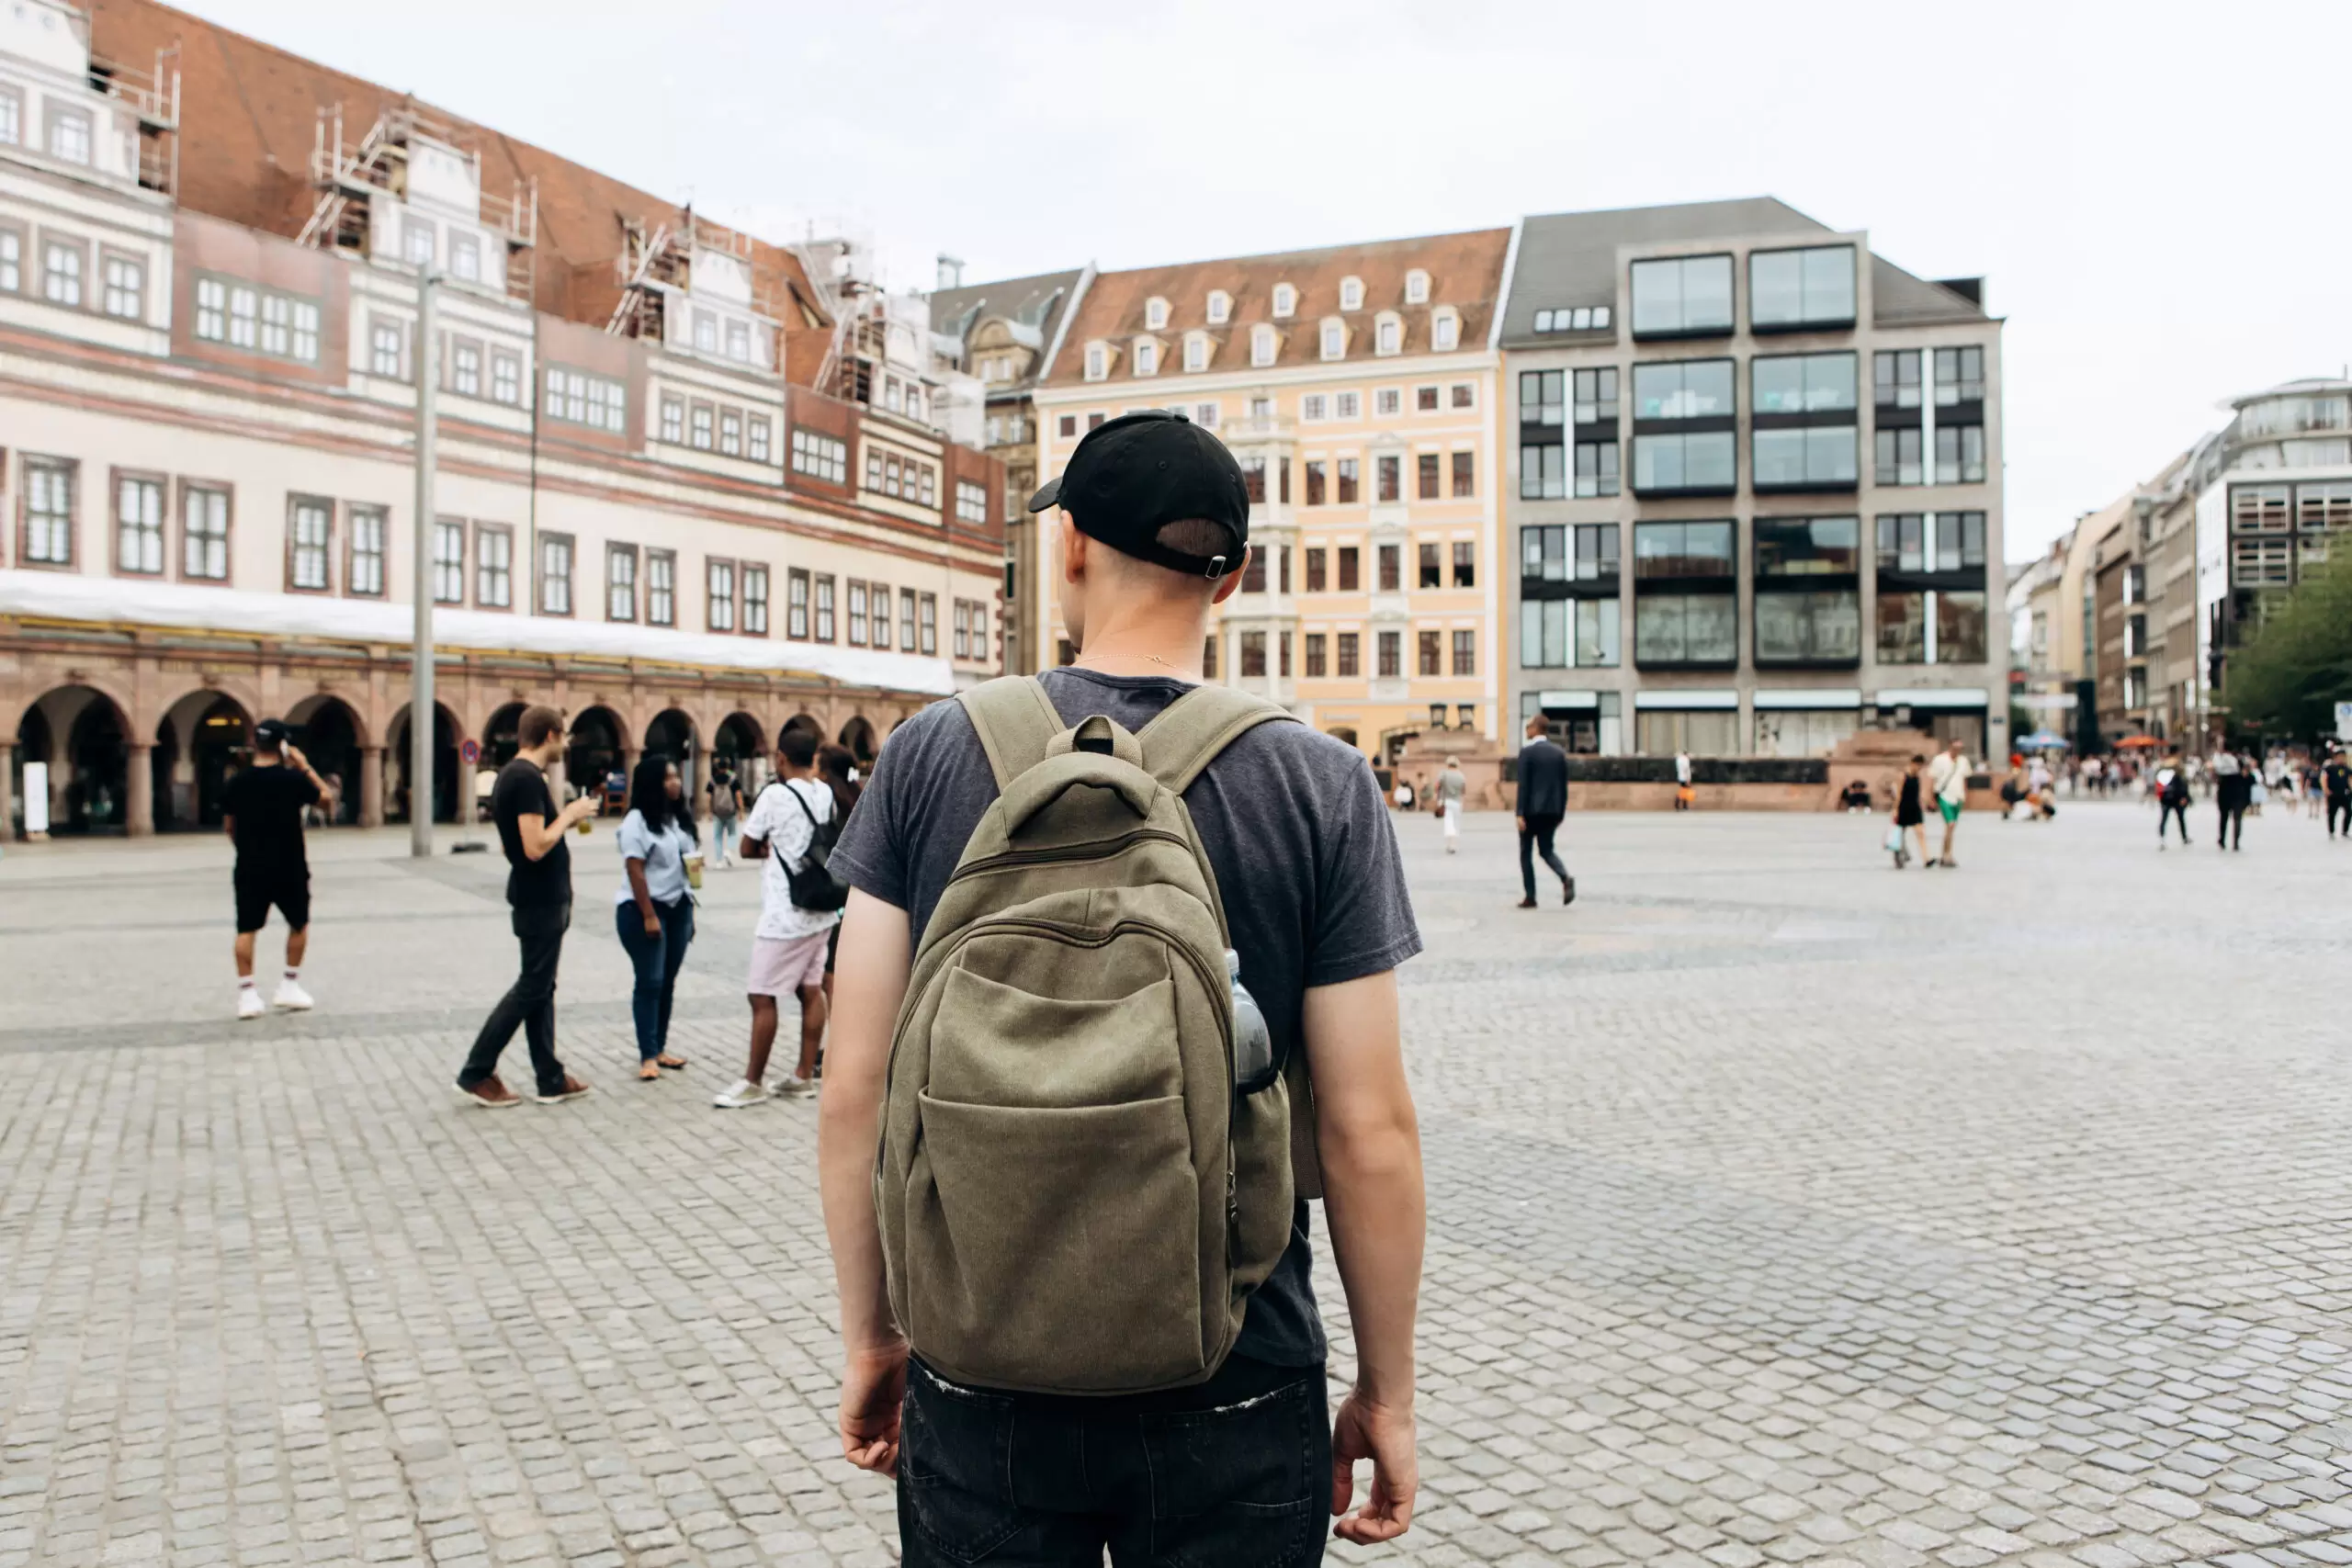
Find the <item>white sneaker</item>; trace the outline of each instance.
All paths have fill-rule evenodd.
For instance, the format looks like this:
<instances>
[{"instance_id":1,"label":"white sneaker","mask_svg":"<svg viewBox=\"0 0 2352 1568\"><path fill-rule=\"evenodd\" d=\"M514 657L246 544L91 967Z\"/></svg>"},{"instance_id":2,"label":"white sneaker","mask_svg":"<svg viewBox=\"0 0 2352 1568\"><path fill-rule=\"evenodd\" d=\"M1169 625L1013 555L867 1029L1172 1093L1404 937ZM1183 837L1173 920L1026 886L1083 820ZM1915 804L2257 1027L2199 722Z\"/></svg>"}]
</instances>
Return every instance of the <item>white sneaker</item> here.
<instances>
[{"instance_id":1,"label":"white sneaker","mask_svg":"<svg viewBox=\"0 0 2352 1568\"><path fill-rule=\"evenodd\" d=\"M785 1096L797 1097L812 1095L817 1092L817 1083L812 1079L788 1075L782 1080L776 1092Z\"/></svg>"},{"instance_id":2,"label":"white sneaker","mask_svg":"<svg viewBox=\"0 0 2352 1568\"><path fill-rule=\"evenodd\" d=\"M281 1010L296 1011L311 1010L314 1005L313 999L293 978L282 978L271 1000L271 1005Z\"/></svg>"},{"instance_id":3,"label":"white sneaker","mask_svg":"<svg viewBox=\"0 0 2352 1568\"><path fill-rule=\"evenodd\" d=\"M743 1108L773 1098L772 1092L763 1085L747 1079L740 1079L734 1086L716 1097L713 1102L717 1108L725 1109Z\"/></svg>"},{"instance_id":4,"label":"white sneaker","mask_svg":"<svg viewBox=\"0 0 2352 1568\"><path fill-rule=\"evenodd\" d=\"M267 1010L256 989L250 987L239 987L236 1017L240 1021L248 1021L265 1016Z\"/></svg>"}]
</instances>

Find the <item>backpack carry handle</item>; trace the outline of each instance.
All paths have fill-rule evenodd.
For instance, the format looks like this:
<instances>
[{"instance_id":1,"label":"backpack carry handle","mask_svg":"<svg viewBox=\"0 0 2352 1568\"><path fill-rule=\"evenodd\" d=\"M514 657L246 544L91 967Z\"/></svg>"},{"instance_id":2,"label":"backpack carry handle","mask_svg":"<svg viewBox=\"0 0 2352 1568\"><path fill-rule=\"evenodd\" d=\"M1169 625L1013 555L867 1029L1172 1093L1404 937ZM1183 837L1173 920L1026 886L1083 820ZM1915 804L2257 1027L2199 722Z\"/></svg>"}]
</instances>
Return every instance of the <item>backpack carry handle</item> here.
<instances>
[{"instance_id":1,"label":"backpack carry handle","mask_svg":"<svg viewBox=\"0 0 2352 1568\"><path fill-rule=\"evenodd\" d=\"M1022 773L1002 794L1001 802L1007 836L1016 836L1030 820L1074 786L1085 785L1114 790L1138 818L1148 817L1159 786L1154 779L1131 765L1097 753L1073 751L1046 761Z\"/></svg>"}]
</instances>

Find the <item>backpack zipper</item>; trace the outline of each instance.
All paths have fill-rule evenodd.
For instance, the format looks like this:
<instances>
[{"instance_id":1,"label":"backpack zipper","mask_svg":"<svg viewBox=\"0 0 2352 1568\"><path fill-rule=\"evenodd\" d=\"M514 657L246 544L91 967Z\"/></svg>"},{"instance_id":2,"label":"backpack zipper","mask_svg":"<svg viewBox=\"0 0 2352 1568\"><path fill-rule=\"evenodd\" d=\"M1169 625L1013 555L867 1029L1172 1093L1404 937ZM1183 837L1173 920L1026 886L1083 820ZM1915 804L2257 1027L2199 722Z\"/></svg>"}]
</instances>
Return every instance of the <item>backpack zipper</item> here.
<instances>
[{"instance_id":1,"label":"backpack zipper","mask_svg":"<svg viewBox=\"0 0 2352 1568\"><path fill-rule=\"evenodd\" d=\"M1110 858L1137 842L1166 841L1189 850L1190 846L1182 836L1160 829L1139 829L1114 840L1096 840L1054 849L1008 850L957 867L943 887L971 876L1018 865L1080 862Z\"/></svg>"}]
</instances>

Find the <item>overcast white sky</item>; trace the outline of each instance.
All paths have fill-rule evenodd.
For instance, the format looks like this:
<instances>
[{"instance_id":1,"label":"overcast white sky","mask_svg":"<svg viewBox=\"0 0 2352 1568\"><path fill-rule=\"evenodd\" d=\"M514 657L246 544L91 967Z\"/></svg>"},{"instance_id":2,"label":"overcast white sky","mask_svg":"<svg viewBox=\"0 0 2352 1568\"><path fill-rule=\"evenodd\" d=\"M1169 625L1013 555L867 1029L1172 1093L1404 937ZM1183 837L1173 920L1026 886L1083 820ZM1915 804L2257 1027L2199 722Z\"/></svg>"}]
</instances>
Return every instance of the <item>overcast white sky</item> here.
<instances>
[{"instance_id":1,"label":"overcast white sky","mask_svg":"<svg viewBox=\"0 0 2352 1568\"><path fill-rule=\"evenodd\" d=\"M1510 223L1519 214L1771 193L1837 228L1868 229L1875 250L1923 276L1983 274L2006 328L2008 558L2021 559L2221 421L2219 400L2297 375L2338 374L2352 355L2352 202L2344 197L2345 74L2352 7L2342 0L2199 5L2178 0L1987 0L1936 6L1734 0L1540 5L1498 0L1204 0L1154 6L869 0L673 0L656 7L594 0L411 0L392 13L313 0L183 0L207 17L426 99L781 241L844 222L878 241L892 284L928 287L936 251L964 256L969 282L1094 261L1112 268Z\"/></svg>"}]
</instances>

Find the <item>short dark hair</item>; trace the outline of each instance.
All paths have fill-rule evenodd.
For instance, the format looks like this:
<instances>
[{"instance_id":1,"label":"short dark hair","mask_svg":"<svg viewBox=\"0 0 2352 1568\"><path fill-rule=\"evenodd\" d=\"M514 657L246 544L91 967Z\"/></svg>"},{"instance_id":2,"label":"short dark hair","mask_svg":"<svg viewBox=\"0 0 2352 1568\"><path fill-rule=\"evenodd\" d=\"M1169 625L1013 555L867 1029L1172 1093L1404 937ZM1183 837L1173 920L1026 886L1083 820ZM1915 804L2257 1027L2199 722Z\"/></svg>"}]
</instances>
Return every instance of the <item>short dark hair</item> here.
<instances>
[{"instance_id":1,"label":"short dark hair","mask_svg":"<svg viewBox=\"0 0 2352 1568\"><path fill-rule=\"evenodd\" d=\"M820 742L818 737L805 728L788 728L778 737L777 750L787 762L797 768L808 768L817 757Z\"/></svg>"},{"instance_id":2,"label":"short dark hair","mask_svg":"<svg viewBox=\"0 0 2352 1568\"><path fill-rule=\"evenodd\" d=\"M518 743L525 750L536 749L545 744L550 738L560 734L564 728L563 714L552 706L535 705L526 709L518 720L517 732Z\"/></svg>"},{"instance_id":3,"label":"short dark hair","mask_svg":"<svg viewBox=\"0 0 2352 1568\"><path fill-rule=\"evenodd\" d=\"M1924 765L1926 761L1924 754L1914 754L1911 759L1912 762L1917 764Z\"/></svg>"}]
</instances>

